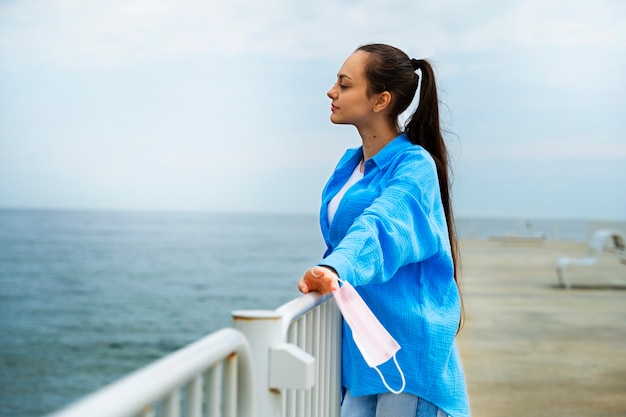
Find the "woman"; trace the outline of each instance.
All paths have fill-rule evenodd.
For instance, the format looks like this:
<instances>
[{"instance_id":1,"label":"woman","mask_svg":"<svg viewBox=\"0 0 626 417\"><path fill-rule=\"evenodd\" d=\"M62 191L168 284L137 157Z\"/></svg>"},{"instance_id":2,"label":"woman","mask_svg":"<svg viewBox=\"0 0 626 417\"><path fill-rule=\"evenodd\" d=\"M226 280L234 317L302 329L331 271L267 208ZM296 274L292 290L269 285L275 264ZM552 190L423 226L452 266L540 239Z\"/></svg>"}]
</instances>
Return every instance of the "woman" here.
<instances>
[{"instance_id":1,"label":"woman","mask_svg":"<svg viewBox=\"0 0 626 417\"><path fill-rule=\"evenodd\" d=\"M390 393L375 370L369 367L355 344L349 327L344 322L342 348L342 384L345 391L342 406L342 417L365 416L423 417L438 416L466 417L470 414L462 366L454 339L461 326L462 304L456 270L457 254L448 177L448 157L439 122L438 100L433 69L427 61L412 59L398 49L382 43L361 46L345 61L338 74L337 81L327 93L332 102L330 119L334 124L354 124L362 140L362 146L346 151L323 191L320 222L327 249L323 260L304 274L298 285L301 292L317 291L325 295L338 288L340 279L352 284L375 315L401 346L396 358L406 377L406 387L400 395ZM418 69L422 75L418 107L408 120L403 133L397 119L410 105L418 88ZM401 387L400 375L393 365L384 372L390 386Z\"/></svg>"}]
</instances>

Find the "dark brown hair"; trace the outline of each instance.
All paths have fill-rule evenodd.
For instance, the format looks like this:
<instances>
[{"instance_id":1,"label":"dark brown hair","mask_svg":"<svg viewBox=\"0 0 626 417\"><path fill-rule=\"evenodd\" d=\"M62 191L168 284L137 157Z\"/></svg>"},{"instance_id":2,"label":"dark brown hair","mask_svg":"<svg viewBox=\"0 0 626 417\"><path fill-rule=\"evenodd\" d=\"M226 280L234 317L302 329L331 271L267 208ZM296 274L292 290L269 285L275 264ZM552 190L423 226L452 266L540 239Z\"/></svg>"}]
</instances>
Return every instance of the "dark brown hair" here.
<instances>
[{"instance_id":1,"label":"dark brown hair","mask_svg":"<svg viewBox=\"0 0 626 417\"><path fill-rule=\"evenodd\" d=\"M372 95L388 91L392 97L389 116L397 126L399 116L409 107L417 91L419 78L415 70L420 69L422 74L418 107L405 124L404 130L411 142L422 147L429 152L435 161L443 206L446 219L454 269L454 277L460 296L461 292L460 277L457 271L460 261L450 193L450 162L439 119L439 102L435 80L434 70L428 61L412 59L405 53L397 48L384 44L370 44L359 47L356 51L363 51L369 54L365 69L365 75L368 82L368 93ZM461 314L459 325L459 330L462 326L464 315L463 300L461 295Z\"/></svg>"}]
</instances>

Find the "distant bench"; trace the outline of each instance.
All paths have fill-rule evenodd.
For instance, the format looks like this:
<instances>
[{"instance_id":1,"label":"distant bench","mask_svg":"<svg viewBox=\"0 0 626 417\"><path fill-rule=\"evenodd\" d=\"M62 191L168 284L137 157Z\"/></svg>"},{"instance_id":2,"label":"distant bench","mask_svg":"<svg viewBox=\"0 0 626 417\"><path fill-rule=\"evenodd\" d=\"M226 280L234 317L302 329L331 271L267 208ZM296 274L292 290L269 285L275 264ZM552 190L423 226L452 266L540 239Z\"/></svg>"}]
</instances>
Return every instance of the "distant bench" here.
<instances>
[{"instance_id":1,"label":"distant bench","mask_svg":"<svg viewBox=\"0 0 626 417\"><path fill-rule=\"evenodd\" d=\"M542 244L546 239L546 235L543 233L535 233L537 234L521 235L512 235L491 236L487 239L490 241L502 243L510 243L519 244L517 243L526 244Z\"/></svg>"},{"instance_id":2,"label":"distant bench","mask_svg":"<svg viewBox=\"0 0 626 417\"><path fill-rule=\"evenodd\" d=\"M572 287L570 273L574 270L579 270L587 268L594 268L589 270L589 272L596 272L598 264L600 258L615 258L616 261L624 265L624 276L626 279L626 247L624 235L620 232L607 229L602 229L595 232L589 243L587 255L581 258L562 257L558 259L556 266L557 276L559 284L568 289ZM593 278L597 281L599 278Z\"/></svg>"}]
</instances>

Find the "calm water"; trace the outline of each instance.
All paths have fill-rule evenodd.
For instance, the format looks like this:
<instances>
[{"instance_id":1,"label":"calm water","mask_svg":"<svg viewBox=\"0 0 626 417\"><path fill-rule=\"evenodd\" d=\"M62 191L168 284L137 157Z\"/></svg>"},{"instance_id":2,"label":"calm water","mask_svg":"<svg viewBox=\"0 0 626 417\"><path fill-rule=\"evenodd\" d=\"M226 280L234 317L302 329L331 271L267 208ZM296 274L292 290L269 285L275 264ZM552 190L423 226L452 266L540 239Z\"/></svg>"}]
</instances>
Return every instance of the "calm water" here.
<instances>
[{"instance_id":1,"label":"calm water","mask_svg":"<svg viewBox=\"0 0 626 417\"><path fill-rule=\"evenodd\" d=\"M317 260L323 250L315 216L260 216L240 215L35 211L0 211L0 416L35 416L47 413L169 352L231 323L230 312L235 309L254 308L274 308L297 296L296 277Z\"/></svg>"},{"instance_id":2,"label":"calm water","mask_svg":"<svg viewBox=\"0 0 626 417\"><path fill-rule=\"evenodd\" d=\"M231 324L230 311L237 309L273 309L298 295L296 281L303 271L318 260L323 251L316 216L296 215L201 214L0 210L0 416L39 416L55 410L104 385L213 331ZM551 238L585 241L594 228L607 225L577 221L533 221L529 224L524 220L462 219L458 221L459 237L484 238L494 234L544 232Z\"/></svg>"}]
</instances>

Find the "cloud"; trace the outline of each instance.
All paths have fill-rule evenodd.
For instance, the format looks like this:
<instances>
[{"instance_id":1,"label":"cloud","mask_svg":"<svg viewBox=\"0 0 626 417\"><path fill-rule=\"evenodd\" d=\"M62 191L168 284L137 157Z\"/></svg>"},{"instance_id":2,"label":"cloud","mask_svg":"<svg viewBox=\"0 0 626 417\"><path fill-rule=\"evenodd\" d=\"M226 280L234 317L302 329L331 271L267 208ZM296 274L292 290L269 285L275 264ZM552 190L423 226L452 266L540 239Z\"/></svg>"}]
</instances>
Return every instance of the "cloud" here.
<instances>
[{"instance_id":1,"label":"cloud","mask_svg":"<svg viewBox=\"0 0 626 417\"><path fill-rule=\"evenodd\" d=\"M626 39L622 36L624 32L619 16L623 16L626 8L623 2L607 1L596 2L592 4L583 0L547 2L539 0L511 1L499 6L485 1L484 19L467 19L472 23L461 39L460 48L475 51L495 50L508 47L543 47L547 46L573 48L599 47L604 48L623 48L626 44ZM487 10L493 7L497 14Z\"/></svg>"},{"instance_id":2,"label":"cloud","mask_svg":"<svg viewBox=\"0 0 626 417\"><path fill-rule=\"evenodd\" d=\"M163 59L202 54L217 54L227 56L244 56L249 53L276 55L304 51L308 39L315 36L312 29L316 27L316 21L300 13L289 1L271 0L262 2L246 1L205 1L187 0L178 2L161 0L149 1L145 0L90 2L60 0L42 1L31 1L26 5L16 2L0 3L0 46L6 62L18 67L45 63L67 68L115 68L157 58Z\"/></svg>"},{"instance_id":3,"label":"cloud","mask_svg":"<svg viewBox=\"0 0 626 417\"><path fill-rule=\"evenodd\" d=\"M91 2L53 0L30 2L25 6L17 2L3 3L1 12L2 20L2 45L9 61L18 66L49 64L66 68L112 68L131 64L156 57L206 51L206 47L198 45L198 40L204 38L211 29L221 22L202 21L201 17L211 16L206 13L207 4L183 2L177 8L175 3L161 1ZM206 27L202 33L197 32L204 22ZM195 14L190 11L197 6Z\"/></svg>"},{"instance_id":4,"label":"cloud","mask_svg":"<svg viewBox=\"0 0 626 417\"><path fill-rule=\"evenodd\" d=\"M465 147L459 156L473 161L498 160L511 158L528 161L542 161L576 159L584 160L609 161L626 161L626 142L617 140L613 137L595 137L591 144L588 136L562 138L546 137L535 137L525 140L502 141L495 143L489 141L472 146ZM623 173L626 174L626 166Z\"/></svg>"},{"instance_id":5,"label":"cloud","mask_svg":"<svg viewBox=\"0 0 626 417\"><path fill-rule=\"evenodd\" d=\"M79 205L82 197L96 204L166 205L173 201L180 206L208 205L212 196L224 205L247 206L246 196L265 207L317 204L318 190L344 148L360 144L355 130L329 125L326 92L343 60L359 44L383 41L397 46L416 58L430 58L436 66L445 116L455 134L454 152L459 154L465 182L461 194L473 199L473 189L488 185L491 164L509 158L511 167L575 159L615 168L625 155L623 111L626 106L626 28L621 21L626 12L626 3L620 0L495 1L331 0L296 2L289 0L116 0L96 2L73 0L0 1L0 205L23 201L38 205L53 197L61 205L64 195ZM484 201L477 198L472 207L482 208ZM512 181L524 181L524 175L517 175ZM45 192L37 183L49 184ZM229 163L239 157L240 165Z\"/></svg>"},{"instance_id":6,"label":"cloud","mask_svg":"<svg viewBox=\"0 0 626 417\"><path fill-rule=\"evenodd\" d=\"M626 39L619 17L624 15L624 2L605 1L593 3L578 1L543 2L539 0L504 2L481 0L459 3L455 1L427 2L370 0L366 1L324 1L305 3L283 0L266 0L262 2L243 0L200 1L144 0L89 2L77 0L36 0L25 3L15 1L0 3L0 50L6 61L18 66L47 63L69 68L111 68L151 59L199 54L285 56L297 58L342 57L357 45L379 39L397 44L423 57L437 53L449 55L490 51L494 52L546 46L573 48L624 48Z\"/></svg>"}]
</instances>

